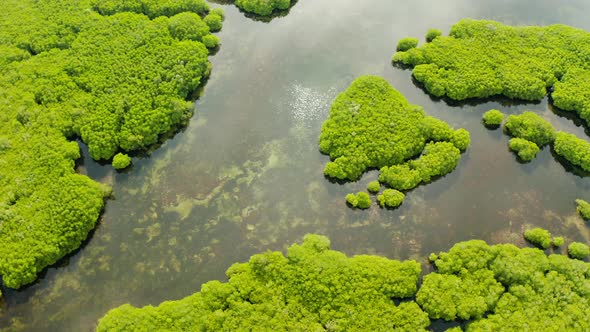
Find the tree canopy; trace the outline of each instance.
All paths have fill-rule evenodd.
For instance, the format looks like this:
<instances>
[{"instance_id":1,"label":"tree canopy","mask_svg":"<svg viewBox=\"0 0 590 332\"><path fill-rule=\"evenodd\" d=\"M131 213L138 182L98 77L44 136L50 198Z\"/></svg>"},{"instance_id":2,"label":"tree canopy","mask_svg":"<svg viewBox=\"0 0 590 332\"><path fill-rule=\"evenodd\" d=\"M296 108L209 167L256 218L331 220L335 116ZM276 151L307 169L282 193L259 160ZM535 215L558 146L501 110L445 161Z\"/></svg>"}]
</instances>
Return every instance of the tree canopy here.
<instances>
[{"instance_id":1,"label":"tree canopy","mask_svg":"<svg viewBox=\"0 0 590 332\"><path fill-rule=\"evenodd\" d=\"M157 307L149 306L139 309L127 304L108 312L98 323L97 331L135 331L158 330L174 331L267 330L279 331L292 330L318 331L379 330L423 331L430 325L430 318L465 322L466 331L491 331L536 330L582 331L590 329L590 264L561 255L548 255L536 248L518 248L512 244L489 245L479 239L457 243L447 252L431 255L436 271L424 276L418 290L420 264L414 261L401 262L376 256L356 256L349 258L340 252L329 249L329 240L323 236L307 235L301 245L295 244L288 249L286 256L279 252L270 252L252 256L247 263L233 265L227 270L228 282L211 281L201 286L201 291L181 300L165 302Z\"/></svg>"},{"instance_id":2,"label":"tree canopy","mask_svg":"<svg viewBox=\"0 0 590 332\"><path fill-rule=\"evenodd\" d=\"M483 114L483 121L486 126L493 127L499 127L502 123L504 119L504 114L498 110L494 109L488 111Z\"/></svg>"},{"instance_id":3,"label":"tree canopy","mask_svg":"<svg viewBox=\"0 0 590 332\"><path fill-rule=\"evenodd\" d=\"M274 12L278 10L286 10L290 8L295 2L294 0L235 0L235 5L246 12L253 13L262 16L270 16Z\"/></svg>"},{"instance_id":4,"label":"tree canopy","mask_svg":"<svg viewBox=\"0 0 590 332\"><path fill-rule=\"evenodd\" d=\"M193 112L193 104L186 100L210 72L209 51L203 43L211 29L208 22L218 28L217 20L202 20L210 10L203 0L160 1L146 0L116 1L6 0L0 18L0 173L0 274L6 287L17 288L33 281L44 268L79 247L97 221L109 189L74 171L74 161L80 157L79 145L72 139L79 138L88 145L90 156L97 160L111 160L115 154L146 149L157 142L160 137L186 122ZM114 166L121 166L121 158L116 158Z\"/></svg>"},{"instance_id":5,"label":"tree canopy","mask_svg":"<svg viewBox=\"0 0 590 332\"><path fill-rule=\"evenodd\" d=\"M548 88L553 88L552 97L554 105L562 109L577 112L586 122L590 122L590 32L563 25L537 26L508 26L495 21L483 20L463 19L452 27L448 36L438 36L422 46L399 50L393 56L392 61L413 66L413 76L424 85L425 89L434 96L445 96L454 100L463 100L469 98L483 98L500 95L510 98L526 100L541 100L547 93Z\"/></svg>"},{"instance_id":6,"label":"tree canopy","mask_svg":"<svg viewBox=\"0 0 590 332\"><path fill-rule=\"evenodd\" d=\"M454 130L446 123L433 117L425 115L421 107L409 104L403 95L396 90L384 79L373 76L364 76L355 80L347 90L339 95L333 102L329 117L323 124L319 141L320 151L329 155L332 161L328 162L324 171L326 176L340 180L353 181L359 179L368 168L381 168L380 181L397 190L406 190L414 188L419 184L429 182L432 178L449 173L457 166L461 152L467 148L470 142L469 133L463 129Z\"/></svg>"}]
</instances>

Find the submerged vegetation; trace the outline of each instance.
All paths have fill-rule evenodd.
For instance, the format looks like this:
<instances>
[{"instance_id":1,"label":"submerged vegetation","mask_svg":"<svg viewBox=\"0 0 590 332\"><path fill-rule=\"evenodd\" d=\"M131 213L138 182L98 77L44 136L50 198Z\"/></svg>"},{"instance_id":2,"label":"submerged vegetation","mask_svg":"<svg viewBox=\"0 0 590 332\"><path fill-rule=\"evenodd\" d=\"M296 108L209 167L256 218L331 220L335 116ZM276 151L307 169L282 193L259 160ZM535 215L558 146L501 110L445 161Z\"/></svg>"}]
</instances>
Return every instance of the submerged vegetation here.
<instances>
[{"instance_id":1,"label":"submerged vegetation","mask_svg":"<svg viewBox=\"0 0 590 332\"><path fill-rule=\"evenodd\" d=\"M113 162L114 167L121 168L131 160L124 157L125 152L147 149L158 142L161 136L187 122L193 112L193 104L186 101L211 71L208 48L217 47L218 39L208 33L219 29L218 18L208 15L209 7L203 0L161 1L146 0L122 1L101 0L59 1L8 0L0 17L0 117L0 182L3 188L0 194L0 274L6 287L18 288L33 281L44 268L79 247L97 221L109 189L74 171L74 161L81 157L78 143L69 140L80 137L88 146L90 156L97 160L111 160L117 153L121 153Z\"/></svg>"},{"instance_id":2,"label":"submerged vegetation","mask_svg":"<svg viewBox=\"0 0 590 332\"><path fill-rule=\"evenodd\" d=\"M590 281L590 267L588 263L554 254L548 256L536 248L520 249L511 244L489 245L483 241L475 240L455 244L449 251L430 256L437 270L424 277L418 290L420 266L416 261L401 262L376 256L356 256L349 258L340 252L329 249L329 239L316 235L307 235L302 245L292 245L285 256L279 252L269 252L252 256L248 263L235 264L227 270L228 282L211 281L201 286L201 291L181 300L166 302L157 307L149 306L139 309L126 304L107 313L99 322L97 331L156 330L178 331L193 330L324 330L341 331L354 329L365 330L386 330L393 329L423 331L430 325L430 319L465 322L466 331L495 330L588 330L590 325L586 318L590 313L588 285ZM406 299L397 305L394 299Z\"/></svg>"},{"instance_id":3,"label":"submerged vegetation","mask_svg":"<svg viewBox=\"0 0 590 332\"><path fill-rule=\"evenodd\" d=\"M440 36L422 46L398 50L393 56L392 61L414 66L413 73L414 78L424 84L425 89L434 96L445 96L454 100L463 100L469 98L483 98L500 95L510 98L526 100L541 100L551 87L554 105L564 110L577 112L586 122L590 124L590 64L587 59L590 54L590 32L563 25L552 25L544 27L532 26L507 26L498 22L485 20L463 19L453 26L448 36Z\"/></svg>"},{"instance_id":4,"label":"submerged vegetation","mask_svg":"<svg viewBox=\"0 0 590 332\"><path fill-rule=\"evenodd\" d=\"M371 76L364 76L355 80L347 90L339 95L333 103L328 120L324 122L319 140L320 152L330 155L331 161L326 166L324 172L326 176L340 180L353 181L359 179L368 168L380 168L379 181L397 190L409 190L422 183L427 183L437 176L442 176L450 172L457 166L461 152L467 148L470 142L469 133L463 129L454 130L445 122L426 115L421 107L409 104L405 98L382 78Z\"/></svg>"}]
</instances>

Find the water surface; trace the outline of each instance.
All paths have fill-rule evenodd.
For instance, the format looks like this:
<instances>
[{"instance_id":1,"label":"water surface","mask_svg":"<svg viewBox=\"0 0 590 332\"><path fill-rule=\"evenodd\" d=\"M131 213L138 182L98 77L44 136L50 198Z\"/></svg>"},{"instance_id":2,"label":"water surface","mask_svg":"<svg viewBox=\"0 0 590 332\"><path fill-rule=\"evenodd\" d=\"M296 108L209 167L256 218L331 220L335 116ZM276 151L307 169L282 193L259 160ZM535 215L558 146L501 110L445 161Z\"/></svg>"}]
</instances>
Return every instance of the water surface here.
<instances>
[{"instance_id":1,"label":"water surface","mask_svg":"<svg viewBox=\"0 0 590 332\"><path fill-rule=\"evenodd\" d=\"M521 165L507 148L508 138L501 130L489 131L481 123L482 113L495 107L510 115L533 109L559 129L585 135L579 121L551 108L546 99L539 103L519 104L501 100L453 105L431 98L411 82L411 72L391 66L390 58L399 39L408 36L422 37L431 26L447 32L452 24L464 17L494 19L509 24L566 24L590 30L590 23L584 14L590 12L590 3L583 1L473 1L299 0L286 17L277 18L268 23L252 21L232 6L223 6L228 17L220 34L222 49L211 59L214 68L191 124L148 157L134 160L133 170L119 174L86 158L79 170L100 181L112 184L116 198L108 202L99 226L84 247L47 272L37 283L20 291L3 289L5 300L0 306L0 328L45 331L93 331L97 319L111 308L126 303L141 306L181 298L199 290L201 283L211 279L224 279L224 272L233 262L244 261L252 254L269 249L281 250L311 231L329 236L335 249L351 254L377 254L398 259L424 259L430 252L446 250L457 241L478 238L494 243L506 242L524 245L521 235L525 227L540 226L574 240L588 241L590 230L575 213L574 198L590 198L590 182L555 160L549 148L542 150L533 162ZM359 211L346 208L344 197L348 192L363 190L378 173L368 172L359 182L342 185L331 183L323 178L323 167L328 158L318 153L317 140L332 99L358 76L368 74L383 76L412 103L422 105L427 113L471 132L472 144L452 174L409 192L400 209Z\"/></svg>"}]
</instances>

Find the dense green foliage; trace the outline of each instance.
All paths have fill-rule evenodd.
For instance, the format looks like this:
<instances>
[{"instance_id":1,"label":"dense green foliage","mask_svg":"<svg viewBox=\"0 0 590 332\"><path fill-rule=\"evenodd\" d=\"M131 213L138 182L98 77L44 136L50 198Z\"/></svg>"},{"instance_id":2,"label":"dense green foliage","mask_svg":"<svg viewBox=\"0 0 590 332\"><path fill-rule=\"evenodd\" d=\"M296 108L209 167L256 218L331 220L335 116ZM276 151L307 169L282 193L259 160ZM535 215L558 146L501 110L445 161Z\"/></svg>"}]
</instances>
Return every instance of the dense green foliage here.
<instances>
[{"instance_id":1,"label":"dense green foliage","mask_svg":"<svg viewBox=\"0 0 590 332\"><path fill-rule=\"evenodd\" d=\"M534 159L536 155L540 150L538 146L533 142L529 141L525 139L517 138L512 138L509 142L509 146L510 150L516 152L521 160L528 162Z\"/></svg>"},{"instance_id":2,"label":"dense green foliage","mask_svg":"<svg viewBox=\"0 0 590 332\"><path fill-rule=\"evenodd\" d=\"M247 12L256 14L262 16L270 16L274 12L278 10L285 10L290 8L292 4L293 0L235 0L235 5L243 10Z\"/></svg>"},{"instance_id":3,"label":"dense green foliage","mask_svg":"<svg viewBox=\"0 0 590 332\"><path fill-rule=\"evenodd\" d=\"M121 153L117 153L113 158L112 164L115 169L123 169L128 167L131 163L131 159L128 155Z\"/></svg>"},{"instance_id":4,"label":"dense green foliage","mask_svg":"<svg viewBox=\"0 0 590 332\"><path fill-rule=\"evenodd\" d=\"M442 35L442 31L437 29L429 29L426 34L425 38L427 42L430 42L436 38Z\"/></svg>"},{"instance_id":5,"label":"dense green foliage","mask_svg":"<svg viewBox=\"0 0 590 332\"><path fill-rule=\"evenodd\" d=\"M394 189L387 189L383 191L383 193L377 196L377 199L381 207L395 208L402 204L403 201L405 197L405 195L401 192Z\"/></svg>"},{"instance_id":6,"label":"dense green foliage","mask_svg":"<svg viewBox=\"0 0 590 332\"><path fill-rule=\"evenodd\" d=\"M577 205L577 210L578 212L582 217L583 218L587 220L590 220L590 203L589 203L584 200L580 199L576 199L575 201Z\"/></svg>"},{"instance_id":7,"label":"dense green foliage","mask_svg":"<svg viewBox=\"0 0 590 332\"><path fill-rule=\"evenodd\" d=\"M581 260L584 259L590 255L590 247L587 245L583 243L577 242L572 242L568 247L568 253L570 257Z\"/></svg>"},{"instance_id":8,"label":"dense green foliage","mask_svg":"<svg viewBox=\"0 0 590 332\"><path fill-rule=\"evenodd\" d=\"M392 61L414 66L413 75L418 81L423 83L426 90L434 96L446 96L455 100L463 100L469 98L484 98L498 95L525 100L541 100L547 93L548 88L553 87L552 97L555 105L560 108L578 112L583 119L590 120L590 34L582 30L562 25L553 25L544 27L532 26L507 26L495 21L464 19L452 26L449 36L440 36L420 47L401 49L393 56Z\"/></svg>"},{"instance_id":9,"label":"dense green foliage","mask_svg":"<svg viewBox=\"0 0 590 332\"><path fill-rule=\"evenodd\" d=\"M535 113L530 111L526 111L519 115L509 115L506 121L505 127L509 135L517 138L521 138L535 143L539 147L549 144L555 140L555 131L552 125Z\"/></svg>"},{"instance_id":10,"label":"dense green foliage","mask_svg":"<svg viewBox=\"0 0 590 332\"><path fill-rule=\"evenodd\" d=\"M110 311L99 323L97 331L311 331L348 331L352 330L377 331L396 329L407 331L424 331L430 322L426 314L412 301L396 305L392 299L410 297L415 294L419 275L421 271L420 264L414 261L399 262L375 256L357 256L349 258L340 252L329 250L329 240L323 236L307 235L302 245L293 245L288 249L286 257L280 252L270 252L252 256L248 263L236 264L227 270L228 283L212 281L203 285L200 292L178 301L165 302L158 307L147 307L139 309L126 305Z\"/></svg>"},{"instance_id":11,"label":"dense green foliage","mask_svg":"<svg viewBox=\"0 0 590 332\"><path fill-rule=\"evenodd\" d=\"M504 114L498 110L494 109L488 111L483 114L483 120L485 125L491 127L496 126L500 126L502 123L504 119Z\"/></svg>"},{"instance_id":12,"label":"dense green foliage","mask_svg":"<svg viewBox=\"0 0 590 332\"><path fill-rule=\"evenodd\" d=\"M381 185L379 181L372 181L368 184L367 189L370 193L377 193L380 191L381 187Z\"/></svg>"},{"instance_id":13,"label":"dense green foliage","mask_svg":"<svg viewBox=\"0 0 590 332\"><path fill-rule=\"evenodd\" d=\"M209 73L208 51L199 38L189 39L173 34L178 17L191 16L190 25L196 22L201 37L207 37L210 27L199 18L207 14L208 7L203 0L163 1L148 0L124 1L6 0L0 16L0 164L0 274L6 286L16 288L33 281L42 270L78 247L94 227L104 203L103 198L110 190L74 171L74 161L81 157L78 144L69 140L79 137L88 145L90 157L109 161L118 152L144 149L158 142L159 137L185 123L192 113L193 105L186 100Z\"/></svg>"},{"instance_id":14,"label":"dense green foliage","mask_svg":"<svg viewBox=\"0 0 590 332\"><path fill-rule=\"evenodd\" d=\"M524 236L527 241L540 247L546 249L550 247L552 242L551 240L551 236L550 232L544 229L540 228L533 228L524 232Z\"/></svg>"},{"instance_id":15,"label":"dense green foliage","mask_svg":"<svg viewBox=\"0 0 590 332\"><path fill-rule=\"evenodd\" d=\"M478 319L468 324L466 331L581 331L590 329L590 322L586 319L590 311L590 265L559 255L546 256L541 250L534 248L521 249L509 244L491 246L482 241L473 240L456 244L448 253L441 253L436 260L437 274L432 274L425 277L417 296L417 301L431 318L438 317L445 319L455 316L462 319L466 317L476 318L486 314L485 318Z\"/></svg>"},{"instance_id":16,"label":"dense green foliage","mask_svg":"<svg viewBox=\"0 0 590 332\"><path fill-rule=\"evenodd\" d=\"M554 149L556 153L567 160L572 164L580 167L590 173L590 143L577 137L573 134L562 132L557 132L554 144Z\"/></svg>"},{"instance_id":17,"label":"dense green foliage","mask_svg":"<svg viewBox=\"0 0 590 332\"><path fill-rule=\"evenodd\" d=\"M379 180L392 188L399 190L408 190L414 188L421 183L428 183L435 177L444 175L449 173L457 166L460 159L460 150L450 143L446 142L437 142L427 144L422 155L418 159L412 160L404 164L381 168L380 173Z\"/></svg>"},{"instance_id":18,"label":"dense green foliage","mask_svg":"<svg viewBox=\"0 0 590 332\"><path fill-rule=\"evenodd\" d=\"M400 51L406 51L411 49L417 47L419 42L417 38L413 38L407 37L409 38L404 38L399 41L397 45L397 50Z\"/></svg>"},{"instance_id":19,"label":"dense green foliage","mask_svg":"<svg viewBox=\"0 0 590 332\"><path fill-rule=\"evenodd\" d=\"M425 275L416 295L420 265L414 261L398 262L374 256L358 256L348 258L340 252L329 250L329 241L321 236L307 235L302 245L293 245L287 251L286 257L277 251L252 256L248 263L234 265L227 272L229 282L223 283L212 281L203 285L200 292L178 301L165 302L158 307L135 308L127 304L112 310L99 321L97 331L139 331L154 330L177 331L228 331L233 330L268 331L385 331L389 330L422 331L430 325L429 319L468 320L465 324L466 331L587 331L590 327L590 264L561 255L545 255L543 251L535 248L520 249L511 244L489 245L483 241L475 240L455 244L449 251L430 255L438 271ZM417 301L402 301L397 307L391 299L415 296Z\"/></svg>"},{"instance_id":20,"label":"dense green foliage","mask_svg":"<svg viewBox=\"0 0 590 332\"><path fill-rule=\"evenodd\" d=\"M555 247L559 247L563 246L565 242L565 238L560 236L556 237L554 237L553 242L553 246Z\"/></svg>"},{"instance_id":21,"label":"dense green foliage","mask_svg":"<svg viewBox=\"0 0 590 332\"><path fill-rule=\"evenodd\" d=\"M346 200L353 208L368 209L372 204L372 202L370 196L365 192L359 192L356 194L351 193L347 195L346 196Z\"/></svg>"},{"instance_id":22,"label":"dense green foliage","mask_svg":"<svg viewBox=\"0 0 590 332\"><path fill-rule=\"evenodd\" d=\"M323 124L319 142L321 152L329 155L332 161L327 163L324 172L327 177L352 181L358 179L368 168L381 168L379 180L398 190L407 190L415 187L422 182L427 183L434 177L447 174L456 167L460 158L460 152L465 150L470 142L469 133L463 129L454 130L445 122L426 115L421 107L408 104L407 100L384 79L372 76L364 76L355 80L347 90L339 95L333 102L329 118ZM416 155L420 158L413 160Z\"/></svg>"}]
</instances>

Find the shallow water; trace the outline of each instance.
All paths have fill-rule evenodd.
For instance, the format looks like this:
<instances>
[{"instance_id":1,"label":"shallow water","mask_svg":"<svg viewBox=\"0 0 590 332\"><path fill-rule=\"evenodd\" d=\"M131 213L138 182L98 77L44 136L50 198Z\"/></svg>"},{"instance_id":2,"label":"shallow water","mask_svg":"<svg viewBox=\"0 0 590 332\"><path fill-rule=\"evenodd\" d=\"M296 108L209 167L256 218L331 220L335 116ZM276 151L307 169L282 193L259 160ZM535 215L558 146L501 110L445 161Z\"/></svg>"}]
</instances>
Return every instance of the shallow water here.
<instances>
[{"instance_id":1,"label":"shallow water","mask_svg":"<svg viewBox=\"0 0 590 332\"><path fill-rule=\"evenodd\" d=\"M96 179L113 185L116 198L108 202L100 224L82 249L47 271L40 281L20 291L3 289L4 301L0 306L0 328L45 331L93 331L97 319L112 307L125 303L141 306L181 298L199 290L204 281L224 278L224 271L234 262L246 260L251 254L270 249L279 251L311 231L331 237L333 248L351 254L377 254L398 259L424 259L430 252L446 250L457 241L480 238L493 243L506 242L524 245L521 235L524 227L539 226L572 240L590 241L590 228L575 214L575 198L590 198L590 182L556 161L546 147L533 162L521 165L507 148L508 138L501 130L489 131L481 123L482 113L495 107L510 115L528 109L538 112L559 129L585 135L578 121L552 109L546 100L531 105L496 101L456 105L433 99L412 83L410 71L393 67L389 61L399 39L408 36L422 37L431 26L447 32L452 24L464 17L494 19L510 24L566 24L590 30L590 22L585 18L590 6L587 1L569 1L556 7L556 1L434 1L350 0L299 0L287 16L266 23L250 20L232 6L225 6L227 18L221 33L222 48L212 59L214 70L189 126L165 143L148 158L135 159L132 171L119 174L86 158L79 170ZM409 192L403 205L397 210L383 210L375 206L366 212L348 209L343 198L348 192L363 190L368 182L377 178L377 171L368 172L359 182L342 185L331 183L323 177L323 167L328 158L318 153L317 140L332 99L356 77L366 74L382 75L412 103L422 105L428 113L471 132L472 144L452 174Z\"/></svg>"}]
</instances>

